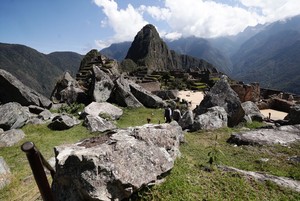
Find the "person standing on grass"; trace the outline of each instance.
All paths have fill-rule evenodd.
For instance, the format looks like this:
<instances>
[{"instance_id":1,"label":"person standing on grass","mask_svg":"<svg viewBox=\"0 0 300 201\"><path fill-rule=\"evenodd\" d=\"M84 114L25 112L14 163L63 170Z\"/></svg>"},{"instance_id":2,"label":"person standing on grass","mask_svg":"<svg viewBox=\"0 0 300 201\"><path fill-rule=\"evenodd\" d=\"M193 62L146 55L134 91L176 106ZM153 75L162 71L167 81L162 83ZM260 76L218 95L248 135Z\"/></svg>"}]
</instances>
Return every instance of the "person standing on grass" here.
<instances>
[{"instance_id":1,"label":"person standing on grass","mask_svg":"<svg viewBox=\"0 0 300 201\"><path fill-rule=\"evenodd\" d=\"M165 119L165 123L170 123L171 121L172 113L172 111L169 105L166 109L165 107L164 117Z\"/></svg>"}]
</instances>

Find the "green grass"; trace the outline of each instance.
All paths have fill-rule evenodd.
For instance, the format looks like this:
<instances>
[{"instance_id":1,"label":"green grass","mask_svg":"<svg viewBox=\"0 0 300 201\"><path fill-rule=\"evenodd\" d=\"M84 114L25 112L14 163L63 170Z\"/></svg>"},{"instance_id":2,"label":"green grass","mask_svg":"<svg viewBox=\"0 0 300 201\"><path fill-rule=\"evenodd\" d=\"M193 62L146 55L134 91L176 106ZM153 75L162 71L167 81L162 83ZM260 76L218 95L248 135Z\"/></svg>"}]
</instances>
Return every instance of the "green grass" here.
<instances>
[{"instance_id":1,"label":"green grass","mask_svg":"<svg viewBox=\"0 0 300 201\"><path fill-rule=\"evenodd\" d=\"M193 86L206 86L208 84L200 82L199 82L195 82L194 81Z\"/></svg>"},{"instance_id":2,"label":"green grass","mask_svg":"<svg viewBox=\"0 0 300 201\"><path fill-rule=\"evenodd\" d=\"M211 172L205 171L205 167L209 167L208 161L209 159L208 154L212 149L213 145L216 143L216 149L221 150L222 154L217 154L218 160L220 165L230 166L249 171L259 171L279 176L283 176L300 180L300 167L299 163L288 162L287 158L291 156L300 155L300 143L293 144L288 147L278 145L274 146L242 146L236 147L226 142L232 132L236 132L240 128L223 128L215 131L202 131L184 134L187 142L180 147L182 156L176 160L175 165L173 169L166 178L165 182L159 185L146 189L138 194L136 200L175 200L275 200L300 200L300 193L278 186L270 182L261 183L250 178L246 178L236 173L228 172L223 172L217 169ZM35 200L39 194L25 155L20 149L20 145L26 141L33 141L44 156L48 159L54 156L53 147L58 145L76 142L84 138L90 137L98 134L90 134L85 128L80 125L65 131L52 131L45 125L27 125L23 129L27 137L21 142L13 147L1 148L0 153L11 168L12 174L12 183L0 191L0 200L6 201L17 200ZM149 109L145 108L131 109L124 109L124 115L117 122L118 128L125 128L131 126L138 126L147 123L147 118L151 118L151 123L164 122L163 117L163 109ZM252 124L248 124L242 125L253 129L262 125L254 121ZM261 162L261 158L269 158L268 162Z\"/></svg>"},{"instance_id":3,"label":"green grass","mask_svg":"<svg viewBox=\"0 0 300 201\"><path fill-rule=\"evenodd\" d=\"M80 125L65 131L52 131L45 125L27 125L22 129L25 133L26 137L21 142L14 146L0 149L0 156L4 157L4 159L10 168L12 173L11 184L6 187L0 191L0 200L31 200L34 195L38 194L38 190L32 175L25 153L21 151L20 146L26 141L30 141L34 142L36 146L40 151L46 159L48 159L54 156L53 148L58 145L77 142L82 139L93 136L87 131L87 129Z\"/></svg>"},{"instance_id":4,"label":"green grass","mask_svg":"<svg viewBox=\"0 0 300 201\"><path fill-rule=\"evenodd\" d=\"M181 146L182 157L177 160L174 168L163 184L156 186L140 195L140 200L234 200L300 200L300 193L295 192L278 186L270 182L261 183L249 178L246 178L236 173L228 172L224 172L217 170L210 172L204 170L204 167L208 166L208 152L211 151L211 145L215 143L215 135L218 134L218 147L225 155L219 154L219 160L221 165L231 166L245 170L265 172L274 175L294 178L299 180L299 173L300 165L286 162L288 156L300 154L299 148L300 143L291 146L290 148L278 146L272 147L253 147L247 146L235 147L226 142L230 135L230 130L221 129L213 132L203 132L188 133L185 135L187 143ZM257 163L262 158L269 158L270 160L264 164Z\"/></svg>"},{"instance_id":5,"label":"green grass","mask_svg":"<svg viewBox=\"0 0 300 201\"><path fill-rule=\"evenodd\" d=\"M117 122L117 126L120 128L124 128L134 126L139 126L143 125L147 123L147 118L151 118L151 122L149 123L158 124L159 122L163 123L165 122L164 117L164 109L153 109L145 108L141 107L143 108L139 108L133 109L123 108L123 114L119 120Z\"/></svg>"},{"instance_id":6,"label":"green grass","mask_svg":"<svg viewBox=\"0 0 300 201\"><path fill-rule=\"evenodd\" d=\"M191 89L194 90L203 90L207 88L207 86L205 85L201 86L192 86Z\"/></svg>"},{"instance_id":7,"label":"green grass","mask_svg":"<svg viewBox=\"0 0 300 201\"><path fill-rule=\"evenodd\" d=\"M209 80L215 81L215 82L220 80L220 78L216 77L214 77Z\"/></svg>"}]
</instances>

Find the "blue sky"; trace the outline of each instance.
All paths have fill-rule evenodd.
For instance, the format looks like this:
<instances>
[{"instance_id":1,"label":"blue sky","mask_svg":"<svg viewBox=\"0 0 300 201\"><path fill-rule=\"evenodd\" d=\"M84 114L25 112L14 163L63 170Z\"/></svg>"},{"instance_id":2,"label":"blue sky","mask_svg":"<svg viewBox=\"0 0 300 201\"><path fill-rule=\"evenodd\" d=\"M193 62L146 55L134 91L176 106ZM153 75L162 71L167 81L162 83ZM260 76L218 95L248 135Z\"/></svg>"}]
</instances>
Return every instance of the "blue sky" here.
<instances>
[{"instance_id":1,"label":"blue sky","mask_svg":"<svg viewBox=\"0 0 300 201\"><path fill-rule=\"evenodd\" d=\"M55 51L72 51L84 54L93 48L99 49L108 46L112 43L126 41L132 41L137 32L146 24L150 23L156 26L162 38L171 40L192 35L205 38L232 35L244 30L248 26L254 26L260 23L262 24L271 22L300 14L300 0L150 0L31 0L1 0L0 9L0 42L26 45L46 54Z\"/></svg>"}]
</instances>

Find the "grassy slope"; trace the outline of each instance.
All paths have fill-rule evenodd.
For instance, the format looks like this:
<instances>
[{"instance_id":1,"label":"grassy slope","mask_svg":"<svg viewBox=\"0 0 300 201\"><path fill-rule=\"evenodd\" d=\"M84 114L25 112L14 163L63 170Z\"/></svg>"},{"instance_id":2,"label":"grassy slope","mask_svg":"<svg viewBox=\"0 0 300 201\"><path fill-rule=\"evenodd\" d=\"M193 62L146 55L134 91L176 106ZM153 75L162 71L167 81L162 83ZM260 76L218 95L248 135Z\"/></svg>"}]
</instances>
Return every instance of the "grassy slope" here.
<instances>
[{"instance_id":1,"label":"grassy slope","mask_svg":"<svg viewBox=\"0 0 300 201\"><path fill-rule=\"evenodd\" d=\"M289 147L252 147L248 146L236 147L226 143L226 141L231 133L223 129L213 132L206 132L190 133L186 134L186 141L188 142L181 147L182 157L176 161L175 167L172 171L166 182L159 186L154 187L151 191L147 192L143 195L145 199L152 198L149 200L300 200L300 194L280 187L270 182L263 183L257 182L250 178L245 178L236 173L224 172L216 170L211 172L204 171L204 167L208 165L208 152L212 150L211 146L215 143L215 133L219 136L217 147L224 153L219 155L220 164L231 166L246 170L266 172L272 174L280 176L293 177L299 180L300 176L299 171L300 165L287 163L287 156L300 155L299 146L300 144ZM269 162L263 163L258 161L262 158L269 158Z\"/></svg>"},{"instance_id":2,"label":"grassy slope","mask_svg":"<svg viewBox=\"0 0 300 201\"><path fill-rule=\"evenodd\" d=\"M22 143L26 141L30 141L34 142L37 147L47 160L48 159L54 156L53 147L61 144L68 143L72 143L76 142L81 139L86 138L92 136L85 128L81 126L77 126L73 128L66 131L52 131L48 129L46 125L28 125L23 128L23 130L27 136L21 142L14 146L0 149L0 154L8 164L11 170L12 174L12 183L0 191L0 201L5 200L9 201L16 200L35 200L33 199L38 193L38 189L36 185L29 166L25 153L21 151L20 147Z\"/></svg>"},{"instance_id":3,"label":"grassy slope","mask_svg":"<svg viewBox=\"0 0 300 201\"><path fill-rule=\"evenodd\" d=\"M177 160L174 168L163 184L156 186L141 193L137 196L137 200L300 200L300 194L278 186L270 182L263 183L257 182L250 178L245 178L236 173L221 172L217 170L210 172L204 171L203 167L208 165L208 152L212 150L212 146L217 142L217 148L221 150L224 154L217 155L221 165L222 164L246 170L267 172L274 175L290 177L300 181L299 164L287 162L288 156L300 155L300 143L287 147L275 146L271 147L267 146L256 147L248 146L235 147L225 142L234 130L226 128L211 132L204 131L186 134L186 143L181 146L182 157ZM46 159L54 156L53 151L54 146L65 143L72 143L84 138L92 136L84 127L78 126L66 131L51 131L44 125L33 126L32 124L22 128L26 134L26 138L16 146L0 149L0 153L9 165L13 174L12 183L4 189L0 191L0 200L34 200L38 195L38 190L36 186L24 153L19 148L23 141L34 141ZM146 119L151 118L152 123L163 122L163 110L147 109L142 108L133 110L125 109L122 117L117 123L118 127L124 128L130 126L142 125L146 123ZM261 158L269 158L268 162L259 162ZM214 138L218 135L217 141Z\"/></svg>"}]
</instances>

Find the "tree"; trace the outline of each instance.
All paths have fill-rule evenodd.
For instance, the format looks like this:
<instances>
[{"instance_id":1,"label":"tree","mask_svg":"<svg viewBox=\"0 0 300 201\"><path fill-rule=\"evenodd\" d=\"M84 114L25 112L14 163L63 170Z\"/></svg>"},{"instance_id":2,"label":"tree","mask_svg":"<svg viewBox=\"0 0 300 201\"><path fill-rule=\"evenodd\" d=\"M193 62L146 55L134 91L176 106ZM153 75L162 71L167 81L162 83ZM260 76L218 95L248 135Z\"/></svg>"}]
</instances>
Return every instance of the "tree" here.
<instances>
[{"instance_id":1,"label":"tree","mask_svg":"<svg viewBox=\"0 0 300 201\"><path fill-rule=\"evenodd\" d=\"M162 76L162 80L164 80L165 84L166 86L171 77L170 72L165 72Z\"/></svg>"}]
</instances>

